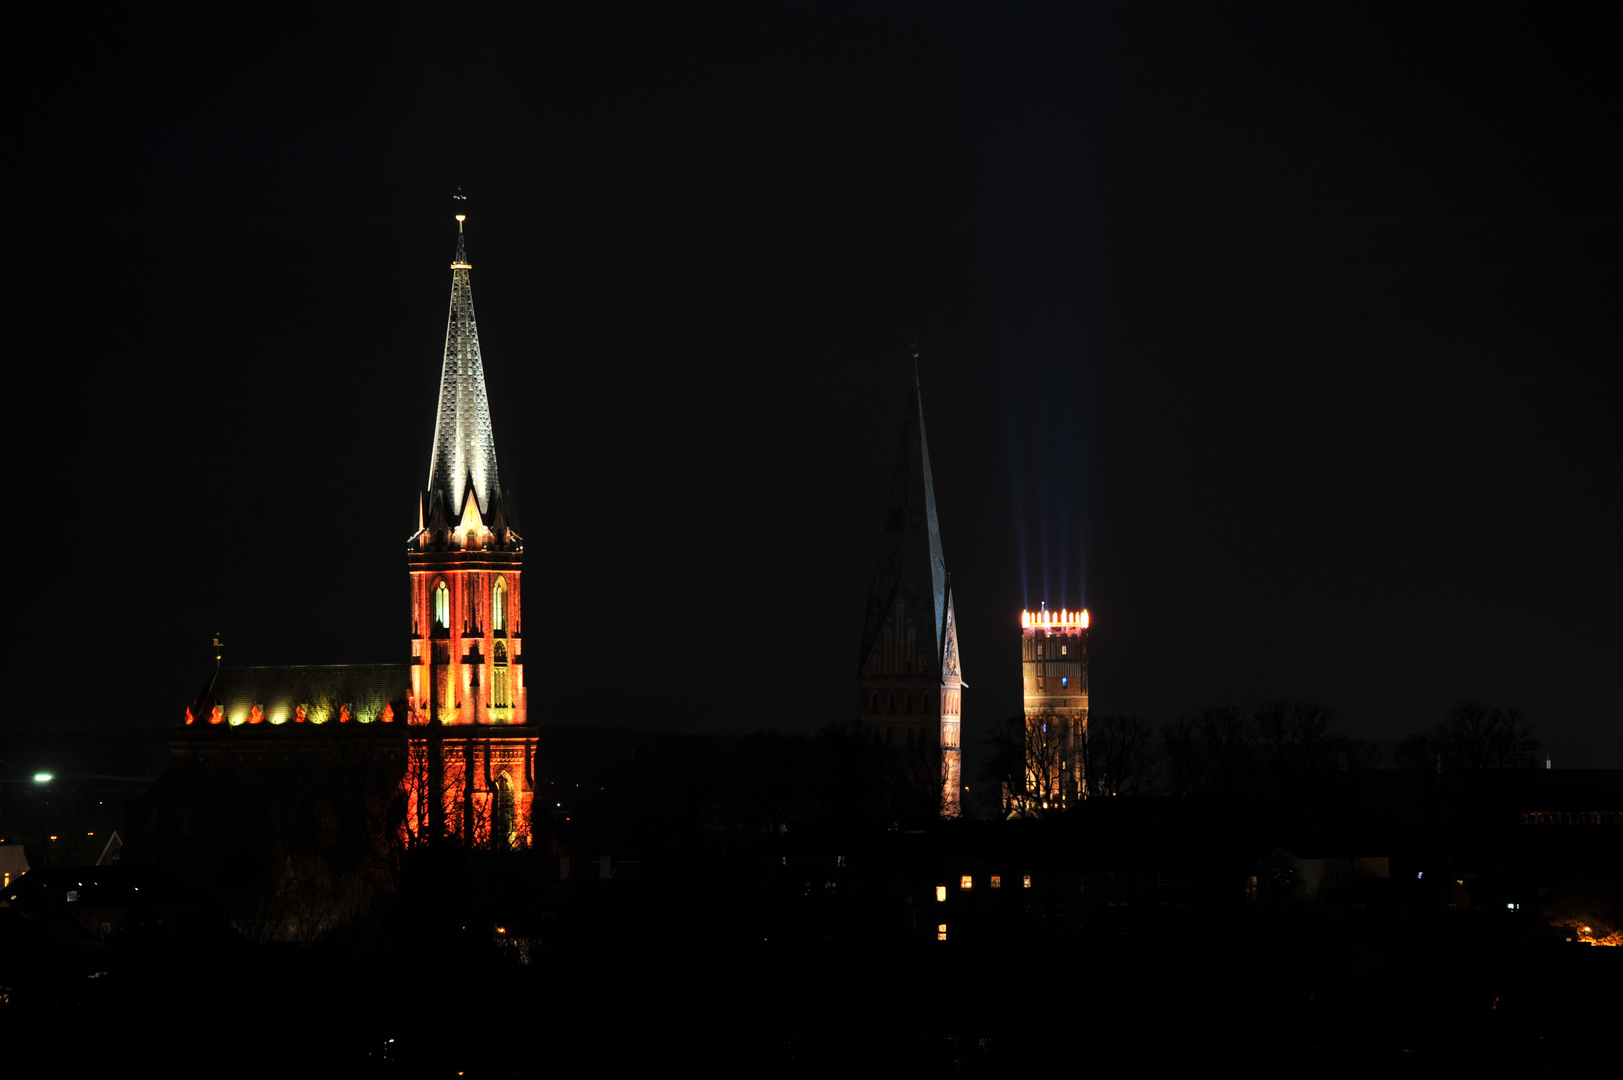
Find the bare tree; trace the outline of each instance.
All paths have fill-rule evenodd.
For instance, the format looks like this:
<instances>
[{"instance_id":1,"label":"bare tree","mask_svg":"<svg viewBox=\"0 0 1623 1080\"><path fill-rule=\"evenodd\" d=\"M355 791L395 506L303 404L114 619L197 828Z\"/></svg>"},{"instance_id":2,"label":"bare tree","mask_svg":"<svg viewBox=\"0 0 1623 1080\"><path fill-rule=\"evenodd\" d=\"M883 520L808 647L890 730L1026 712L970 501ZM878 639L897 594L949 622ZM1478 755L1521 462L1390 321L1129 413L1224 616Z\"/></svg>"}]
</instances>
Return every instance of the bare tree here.
<instances>
[{"instance_id":1,"label":"bare tree","mask_svg":"<svg viewBox=\"0 0 1623 1080\"><path fill-rule=\"evenodd\" d=\"M1082 744L1083 768L1089 795L1141 795L1155 791L1160 771L1160 755L1154 730L1139 716L1098 716L1089 719Z\"/></svg>"},{"instance_id":2,"label":"bare tree","mask_svg":"<svg viewBox=\"0 0 1623 1080\"><path fill-rule=\"evenodd\" d=\"M1251 727L1245 715L1234 706L1203 709L1197 717L1178 721L1162 732L1171 789L1175 794L1232 796L1249 788L1253 774L1254 744Z\"/></svg>"},{"instance_id":3,"label":"bare tree","mask_svg":"<svg viewBox=\"0 0 1623 1080\"><path fill-rule=\"evenodd\" d=\"M991 753L980 779L1002 785L1001 809L1008 816L1031 817L1069 805L1081 796L1085 742L1079 722L1073 732L1071 723L1057 717L1030 717L1020 714L1005 719L995 729L987 744Z\"/></svg>"},{"instance_id":4,"label":"bare tree","mask_svg":"<svg viewBox=\"0 0 1623 1080\"><path fill-rule=\"evenodd\" d=\"M1457 781L1472 789L1480 777L1491 770L1532 767L1536 762L1537 744L1526 716L1519 708L1509 707L1490 708L1475 700L1466 700L1457 705L1445 719L1426 732L1406 738L1397 748L1398 763L1433 778L1434 783Z\"/></svg>"}]
</instances>

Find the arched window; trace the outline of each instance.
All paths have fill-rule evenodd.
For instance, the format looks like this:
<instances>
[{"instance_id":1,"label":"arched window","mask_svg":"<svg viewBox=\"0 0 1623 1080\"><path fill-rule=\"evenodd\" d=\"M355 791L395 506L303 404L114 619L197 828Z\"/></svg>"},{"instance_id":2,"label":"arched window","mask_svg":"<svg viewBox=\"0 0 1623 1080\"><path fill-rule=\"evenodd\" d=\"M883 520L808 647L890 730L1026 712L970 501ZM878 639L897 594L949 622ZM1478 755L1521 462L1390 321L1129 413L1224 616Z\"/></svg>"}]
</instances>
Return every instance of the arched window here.
<instances>
[{"instance_id":1,"label":"arched window","mask_svg":"<svg viewBox=\"0 0 1623 1080\"><path fill-rule=\"evenodd\" d=\"M498 577L495 583L492 594L492 629L499 632L506 631L506 593L507 589L504 578Z\"/></svg>"},{"instance_id":2,"label":"arched window","mask_svg":"<svg viewBox=\"0 0 1623 1080\"><path fill-rule=\"evenodd\" d=\"M516 842L516 825L515 802L513 787L507 774L503 772L497 779L493 802L491 843L494 848L512 848Z\"/></svg>"},{"instance_id":3,"label":"arched window","mask_svg":"<svg viewBox=\"0 0 1623 1080\"><path fill-rule=\"evenodd\" d=\"M870 714L878 712L877 703L877 693L870 693L869 710Z\"/></svg>"},{"instance_id":4,"label":"arched window","mask_svg":"<svg viewBox=\"0 0 1623 1080\"><path fill-rule=\"evenodd\" d=\"M511 700L508 647L505 641L498 640L495 644L492 674L492 706L499 708L511 707Z\"/></svg>"},{"instance_id":5,"label":"arched window","mask_svg":"<svg viewBox=\"0 0 1623 1080\"><path fill-rule=\"evenodd\" d=\"M433 621L435 626L442 629L449 629L449 588L443 579L436 583L433 596Z\"/></svg>"}]
</instances>

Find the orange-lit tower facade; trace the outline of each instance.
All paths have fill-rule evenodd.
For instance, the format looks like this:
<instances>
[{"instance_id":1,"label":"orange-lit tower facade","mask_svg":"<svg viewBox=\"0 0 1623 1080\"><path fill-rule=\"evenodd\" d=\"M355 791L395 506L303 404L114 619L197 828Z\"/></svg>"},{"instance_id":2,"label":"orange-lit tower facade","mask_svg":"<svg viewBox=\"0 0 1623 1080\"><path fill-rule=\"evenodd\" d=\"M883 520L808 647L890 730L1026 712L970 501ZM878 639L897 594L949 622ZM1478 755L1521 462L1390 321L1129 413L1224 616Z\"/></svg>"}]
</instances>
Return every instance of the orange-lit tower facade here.
<instances>
[{"instance_id":1,"label":"orange-lit tower facade","mask_svg":"<svg viewBox=\"0 0 1623 1080\"><path fill-rule=\"evenodd\" d=\"M412 726L406 779L408 841L450 837L469 845L522 846L529 842L537 737L529 727L522 643L522 539L509 522L499 477L470 283L462 215L457 215L458 233L438 410L427 488L421 494L417 528L407 545L412 609L409 722Z\"/></svg>"},{"instance_id":2,"label":"orange-lit tower facade","mask_svg":"<svg viewBox=\"0 0 1623 1080\"><path fill-rule=\"evenodd\" d=\"M1089 707L1088 667L1089 611L1051 610L1020 612L1026 752L1025 761L1027 797L1037 801L1040 807L1064 806L1086 794L1086 744Z\"/></svg>"},{"instance_id":3,"label":"orange-lit tower facade","mask_svg":"<svg viewBox=\"0 0 1623 1080\"><path fill-rule=\"evenodd\" d=\"M915 352L914 380L904 414L901 443L893 476L878 558L868 594L857 681L859 718L870 739L940 765L941 815L952 818L960 815L962 782L960 726L964 691L951 580L943 557L924 423Z\"/></svg>"}]
</instances>

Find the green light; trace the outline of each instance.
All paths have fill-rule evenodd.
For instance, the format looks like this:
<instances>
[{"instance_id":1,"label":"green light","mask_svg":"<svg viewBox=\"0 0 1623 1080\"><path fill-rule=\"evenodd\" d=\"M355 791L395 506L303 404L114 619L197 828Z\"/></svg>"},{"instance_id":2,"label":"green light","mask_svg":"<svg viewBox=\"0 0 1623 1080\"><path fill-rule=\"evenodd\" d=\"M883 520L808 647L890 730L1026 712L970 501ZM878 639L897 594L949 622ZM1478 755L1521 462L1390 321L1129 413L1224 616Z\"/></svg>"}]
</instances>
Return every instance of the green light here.
<instances>
[{"instance_id":1,"label":"green light","mask_svg":"<svg viewBox=\"0 0 1623 1080\"><path fill-rule=\"evenodd\" d=\"M35 773L33 778L35 783L49 783L53 778L53 774L46 772Z\"/></svg>"}]
</instances>

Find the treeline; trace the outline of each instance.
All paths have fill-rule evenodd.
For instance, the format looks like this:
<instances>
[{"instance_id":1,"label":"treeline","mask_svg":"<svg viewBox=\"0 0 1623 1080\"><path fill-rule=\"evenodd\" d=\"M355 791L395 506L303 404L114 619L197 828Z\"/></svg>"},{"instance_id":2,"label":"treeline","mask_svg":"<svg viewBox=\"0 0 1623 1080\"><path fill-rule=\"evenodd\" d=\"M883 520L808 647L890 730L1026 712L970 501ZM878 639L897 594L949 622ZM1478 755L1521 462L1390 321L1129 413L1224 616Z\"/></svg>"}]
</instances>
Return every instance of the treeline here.
<instances>
[{"instance_id":1,"label":"treeline","mask_svg":"<svg viewBox=\"0 0 1623 1080\"><path fill-rule=\"evenodd\" d=\"M1302 807L1345 796L1348 779L1386 764L1378 745L1340 730L1333 710L1317 703L1276 700L1249 712L1234 706L1212 707L1158 728L1138 716L1094 716L1069 745L1087 779L1081 793L1088 796L1171 795L1245 801L1260 808ZM1525 714L1515 708L1491 708L1475 701L1463 701L1433 727L1405 738L1398 746L1394 765L1424 779L1424 786L1441 794L1466 798L1490 771L1533 767L1538 747ZM1038 757L1057 753L1031 739L1026 716L1018 715L1001 722L986 743L980 782L1003 793L1022 790L1030 776L1052 774L1052 763Z\"/></svg>"}]
</instances>

